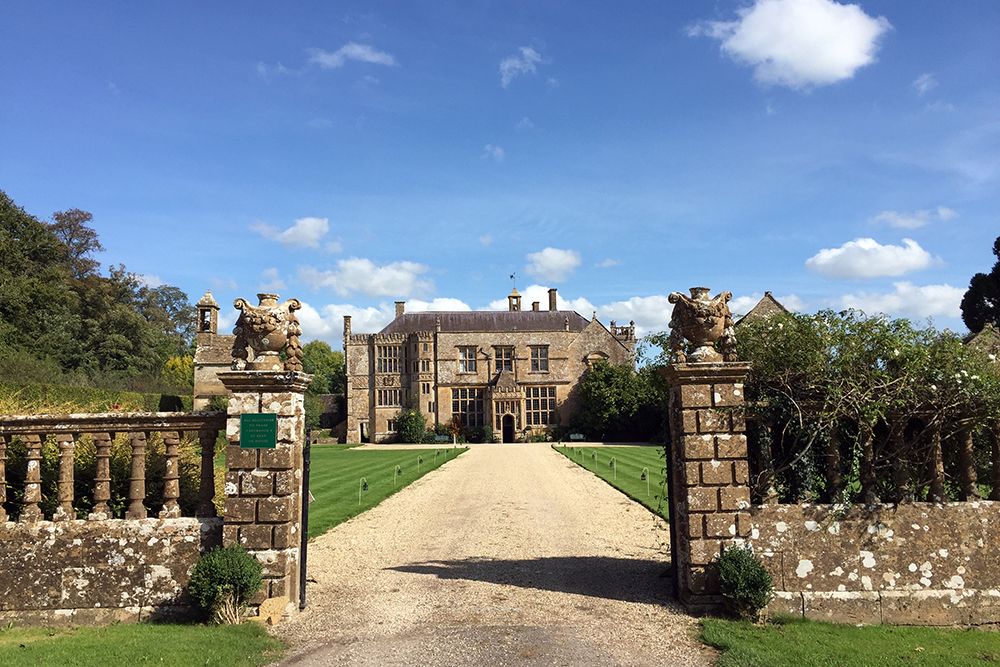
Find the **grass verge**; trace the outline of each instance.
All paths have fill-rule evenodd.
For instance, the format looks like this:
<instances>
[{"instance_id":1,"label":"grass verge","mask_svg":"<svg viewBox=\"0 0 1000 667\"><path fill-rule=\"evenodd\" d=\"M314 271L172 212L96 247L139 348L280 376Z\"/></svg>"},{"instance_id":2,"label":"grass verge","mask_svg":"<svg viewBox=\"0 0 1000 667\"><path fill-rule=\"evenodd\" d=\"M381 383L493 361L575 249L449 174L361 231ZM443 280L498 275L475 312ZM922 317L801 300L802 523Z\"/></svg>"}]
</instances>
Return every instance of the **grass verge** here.
<instances>
[{"instance_id":1,"label":"grass verge","mask_svg":"<svg viewBox=\"0 0 1000 667\"><path fill-rule=\"evenodd\" d=\"M316 446L311 449L310 491L314 498L309 510L309 537L316 537L340 523L367 510L420 477L459 455L468 449L447 447L426 449L392 450L357 450L347 446ZM369 487L364 491L361 481L364 477Z\"/></svg>"},{"instance_id":2,"label":"grass verge","mask_svg":"<svg viewBox=\"0 0 1000 667\"><path fill-rule=\"evenodd\" d=\"M143 623L139 624L121 624L97 628L0 628L0 665L15 667L32 665L89 666L155 664L166 666L215 665L250 666L263 665L278 659L284 651L284 644L271 636L258 624L248 623L238 626L215 626Z\"/></svg>"},{"instance_id":3,"label":"grass verge","mask_svg":"<svg viewBox=\"0 0 1000 667\"><path fill-rule=\"evenodd\" d=\"M888 667L916 665L930 667L955 667L1000 663L1000 633L973 629L882 626L863 626L833 624L797 619L778 619L763 627L748 623L709 618L702 621L701 641L723 652L716 664L720 667Z\"/></svg>"},{"instance_id":4,"label":"grass verge","mask_svg":"<svg viewBox=\"0 0 1000 667\"><path fill-rule=\"evenodd\" d=\"M570 446L553 446L556 450L574 462L590 471L629 497L664 518L668 519L668 507L664 471L663 446L576 447ZM647 479L641 479L645 470Z\"/></svg>"}]
</instances>

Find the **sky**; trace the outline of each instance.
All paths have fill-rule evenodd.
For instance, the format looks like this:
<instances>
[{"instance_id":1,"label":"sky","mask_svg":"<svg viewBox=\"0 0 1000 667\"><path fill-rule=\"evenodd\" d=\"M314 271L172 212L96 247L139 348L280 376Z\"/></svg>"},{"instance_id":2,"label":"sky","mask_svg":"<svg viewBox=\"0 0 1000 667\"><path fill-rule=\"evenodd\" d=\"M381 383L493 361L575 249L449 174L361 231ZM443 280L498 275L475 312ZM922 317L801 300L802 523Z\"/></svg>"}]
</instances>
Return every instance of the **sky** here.
<instances>
[{"instance_id":1,"label":"sky","mask_svg":"<svg viewBox=\"0 0 1000 667\"><path fill-rule=\"evenodd\" d=\"M195 301L209 288L222 306L221 328L236 320L231 301L265 291L301 299L304 334L340 346L343 314L351 314L354 332L377 331L393 318L393 300L406 300L408 311L504 308L512 285L545 308L547 288L558 287L561 307L621 324L634 319L640 335L668 327L668 293L699 285L734 292L733 312L745 312L767 290L798 312L854 307L964 332L958 305L973 273L989 270L1000 221L1000 5L992 0L953 2L790 0L669 2L415 0L404 2L197 3L7 2L0 5L0 71L6 92L0 107L0 189L41 220L70 207L89 211L106 250L98 257L106 265L123 263L151 284L176 284Z\"/></svg>"}]
</instances>

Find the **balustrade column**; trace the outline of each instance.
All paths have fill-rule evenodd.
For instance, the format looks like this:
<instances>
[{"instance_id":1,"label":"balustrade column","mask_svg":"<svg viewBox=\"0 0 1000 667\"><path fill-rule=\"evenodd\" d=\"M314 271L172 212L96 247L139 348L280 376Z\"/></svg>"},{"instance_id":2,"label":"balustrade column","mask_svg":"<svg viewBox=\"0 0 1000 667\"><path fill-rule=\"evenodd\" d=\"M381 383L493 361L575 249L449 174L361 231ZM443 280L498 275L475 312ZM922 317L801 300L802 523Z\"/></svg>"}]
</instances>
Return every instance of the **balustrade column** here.
<instances>
[{"instance_id":1,"label":"balustrade column","mask_svg":"<svg viewBox=\"0 0 1000 667\"><path fill-rule=\"evenodd\" d=\"M199 438L201 450L201 472L199 494L199 499L196 516L201 517L215 517L217 513L214 502L215 492L215 473L214 464L215 446L218 435L217 429L204 429L199 432Z\"/></svg>"},{"instance_id":2,"label":"balustrade column","mask_svg":"<svg viewBox=\"0 0 1000 667\"><path fill-rule=\"evenodd\" d=\"M73 506L74 494L74 458L75 442L72 434L56 434L55 439L58 444L59 456L59 470L57 490L57 499L58 505L53 514L53 521L73 520L76 516Z\"/></svg>"},{"instance_id":3,"label":"balustrade column","mask_svg":"<svg viewBox=\"0 0 1000 667\"><path fill-rule=\"evenodd\" d=\"M4 507L6 500L6 478L5 474L6 452L8 441L5 436L0 435L0 523L4 523L8 520L8 516Z\"/></svg>"},{"instance_id":4,"label":"balustrade column","mask_svg":"<svg viewBox=\"0 0 1000 667\"><path fill-rule=\"evenodd\" d=\"M132 450L128 504L126 519L142 519L147 518L147 511L143 503L145 496L145 471L147 438L144 432L131 433L131 446Z\"/></svg>"},{"instance_id":5,"label":"balustrade column","mask_svg":"<svg viewBox=\"0 0 1000 667\"><path fill-rule=\"evenodd\" d=\"M176 518L181 516L180 506L177 501L180 496L179 481L179 456L180 434L174 430L161 433L164 444L165 452L164 495L163 507L158 518Z\"/></svg>"},{"instance_id":6,"label":"balustrade column","mask_svg":"<svg viewBox=\"0 0 1000 667\"><path fill-rule=\"evenodd\" d=\"M108 503L110 499L110 484L111 480L110 469L110 453L112 442L112 433L102 433L98 432L92 435L95 447L96 470L95 468L94 503L93 512L87 517L91 520L103 520L111 518L111 514Z\"/></svg>"},{"instance_id":7,"label":"balustrade column","mask_svg":"<svg viewBox=\"0 0 1000 667\"><path fill-rule=\"evenodd\" d=\"M1000 500L1000 420L993 423L992 433L993 437L992 450L992 466L991 475L992 487L990 495L990 500Z\"/></svg>"},{"instance_id":8,"label":"balustrade column","mask_svg":"<svg viewBox=\"0 0 1000 667\"><path fill-rule=\"evenodd\" d=\"M942 503L946 500L944 481L944 469L942 447L942 436L940 426L936 425L932 427L930 438L930 455L929 462L930 484L928 502Z\"/></svg>"},{"instance_id":9,"label":"balustrade column","mask_svg":"<svg viewBox=\"0 0 1000 667\"><path fill-rule=\"evenodd\" d=\"M974 433L972 428L963 428L958 436L959 448L960 481L962 500L969 501L979 499L978 482L975 464L974 447Z\"/></svg>"},{"instance_id":10,"label":"balustrade column","mask_svg":"<svg viewBox=\"0 0 1000 667\"><path fill-rule=\"evenodd\" d=\"M32 523L42 519L43 515L39 506L41 499L41 461L42 457L41 450L42 445L40 436L36 434L28 434L20 437L25 441L27 465L24 486L23 505L20 516L20 522Z\"/></svg>"}]
</instances>

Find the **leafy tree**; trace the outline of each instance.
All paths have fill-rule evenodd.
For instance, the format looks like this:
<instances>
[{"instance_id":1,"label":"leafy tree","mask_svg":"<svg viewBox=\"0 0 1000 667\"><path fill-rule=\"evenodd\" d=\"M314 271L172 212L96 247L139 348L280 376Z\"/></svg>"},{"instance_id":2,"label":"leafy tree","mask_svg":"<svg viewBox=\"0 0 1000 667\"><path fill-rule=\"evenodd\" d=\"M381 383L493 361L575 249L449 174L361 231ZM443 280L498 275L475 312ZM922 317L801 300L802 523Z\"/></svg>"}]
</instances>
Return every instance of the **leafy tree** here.
<instances>
[{"instance_id":1,"label":"leafy tree","mask_svg":"<svg viewBox=\"0 0 1000 667\"><path fill-rule=\"evenodd\" d=\"M165 385L176 388L185 388L189 390L193 388L194 376L194 359L189 355L178 355L169 357L164 364L161 377Z\"/></svg>"},{"instance_id":2,"label":"leafy tree","mask_svg":"<svg viewBox=\"0 0 1000 667\"><path fill-rule=\"evenodd\" d=\"M979 333L988 323L1000 329L1000 236L995 241L993 247L993 254L998 258L989 274L979 273L974 275L970 281L970 285L961 302L961 308L963 321L972 333Z\"/></svg>"},{"instance_id":3,"label":"leafy tree","mask_svg":"<svg viewBox=\"0 0 1000 667\"><path fill-rule=\"evenodd\" d=\"M648 440L659 436L665 412L665 398L660 392L654 379L655 369L645 368L638 372L628 366L614 365L602 360L595 363L586 373L577 385L580 406L573 426L600 440Z\"/></svg>"},{"instance_id":4,"label":"leafy tree","mask_svg":"<svg viewBox=\"0 0 1000 667\"><path fill-rule=\"evenodd\" d=\"M423 441L426 429L426 420L422 413L417 410L403 409L396 417L396 423L398 438L400 442L407 443L419 443Z\"/></svg>"},{"instance_id":5,"label":"leafy tree","mask_svg":"<svg viewBox=\"0 0 1000 667\"><path fill-rule=\"evenodd\" d=\"M315 393L346 393L346 372L343 353L339 351L334 351L326 342L315 340L304 344L302 361L304 372L315 375L308 391Z\"/></svg>"},{"instance_id":6,"label":"leafy tree","mask_svg":"<svg viewBox=\"0 0 1000 667\"><path fill-rule=\"evenodd\" d=\"M87 225L94 219L91 213L77 209L72 209L65 211L53 213L53 222L48 225L50 230L62 244L65 258L75 278L81 279L87 276L96 274L100 265L91 255L104 249L98 238L97 232Z\"/></svg>"}]
</instances>

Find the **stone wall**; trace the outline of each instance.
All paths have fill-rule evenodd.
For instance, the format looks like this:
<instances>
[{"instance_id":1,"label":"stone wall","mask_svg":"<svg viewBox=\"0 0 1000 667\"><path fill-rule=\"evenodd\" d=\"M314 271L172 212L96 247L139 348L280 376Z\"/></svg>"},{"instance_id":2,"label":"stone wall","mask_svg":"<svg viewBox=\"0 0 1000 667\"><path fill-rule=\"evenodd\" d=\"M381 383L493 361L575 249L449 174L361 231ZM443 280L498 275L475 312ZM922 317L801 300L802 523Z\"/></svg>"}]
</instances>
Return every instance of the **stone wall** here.
<instances>
[{"instance_id":1,"label":"stone wall","mask_svg":"<svg viewBox=\"0 0 1000 667\"><path fill-rule=\"evenodd\" d=\"M941 504L920 503L843 508L827 505L768 505L752 507L751 543L773 577L777 596L770 609L775 612L837 622L936 625L1000 623L1000 501L978 501Z\"/></svg>"},{"instance_id":2,"label":"stone wall","mask_svg":"<svg viewBox=\"0 0 1000 667\"><path fill-rule=\"evenodd\" d=\"M0 622L12 621L20 625L41 624L87 624L178 617L191 612L185 590L192 569L202 553L221 543L222 520L217 518L161 519L0 523Z\"/></svg>"}]
</instances>

